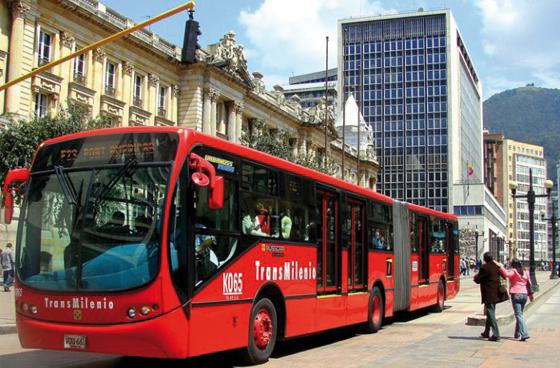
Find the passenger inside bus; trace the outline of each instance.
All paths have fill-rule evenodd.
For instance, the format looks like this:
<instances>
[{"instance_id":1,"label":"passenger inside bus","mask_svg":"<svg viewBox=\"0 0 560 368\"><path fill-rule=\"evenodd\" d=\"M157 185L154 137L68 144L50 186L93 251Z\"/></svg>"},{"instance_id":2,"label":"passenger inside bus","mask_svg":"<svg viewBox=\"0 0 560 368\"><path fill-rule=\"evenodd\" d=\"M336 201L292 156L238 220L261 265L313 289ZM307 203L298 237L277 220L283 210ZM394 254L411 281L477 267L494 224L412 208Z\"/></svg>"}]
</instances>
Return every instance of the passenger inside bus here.
<instances>
[{"instance_id":1,"label":"passenger inside bus","mask_svg":"<svg viewBox=\"0 0 560 368\"><path fill-rule=\"evenodd\" d=\"M286 208L280 216L280 218L281 234L283 239L290 239L291 232L292 228L292 222L290 210L289 208Z\"/></svg>"},{"instance_id":2,"label":"passenger inside bus","mask_svg":"<svg viewBox=\"0 0 560 368\"><path fill-rule=\"evenodd\" d=\"M261 232L262 232L269 236L270 234L270 211L266 209L262 203L257 203L256 207L256 211L255 222L258 226Z\"/></svg>"},{"instance_id":3,"label":"passenger inside bus","mask_svg":"<svg viewBox=\"0 0 560 368\"><path fill-rule=\"evenodd\" d=\"M373 243L374 249L384 249L384 242L380 233L380 230L376 228L373 239Z\"/></svg>"},{"instance_id":4,"label":"passenger inside bus","mask_svg":"<svg viewBox=\"0 0 560 368\"><path fill-rule=\"evenodd\" d=\"M125 214L121 211L115 211L112 216L106 224L102 226L101 230L106 233L113 235L128 235L130 232L128 226L124 225L125 221Z\"/></svg>"},{"instance_id":5,"label":"passenger inside bus","mask_svg":"<svg viewBox=\"0 0 560 368\"><path fill-rule=\"evenodd\" d=\"M248 213L247 213L243 215L242 224L242 230L243 234L247 235L260 236L264 236L268 237L269 235L268 234L263 232L260 227L261 226L259 222L255 219Z\"/></svg>"},{"instance_id":6,"label":"passenger inside bus","mask_svg":"<svg viewBox=\"0 0 560 368\"><path fill-rule=\"evenodd\" d=\"M140 237L143 239L150 231L153 222L151 218L147 216L143 215L138 215L134 220L134 227L136 236Z\"/></svg>"},{"instance_id":7,"label":"passenger inside bus","mask_svg":"<svg viewBox=\"0 0 560 368\"><path fill-rule=\"evenodd\" d=\"M195 238L195 247L196 265L198 280L203 280L207 278L218 268L219 264L218 258L212 248L217 244L215 236L198 232L206 230L206 225L198 223L200 224L195 224L195 228L197 232Z\"/></svg>"}]
</instances>

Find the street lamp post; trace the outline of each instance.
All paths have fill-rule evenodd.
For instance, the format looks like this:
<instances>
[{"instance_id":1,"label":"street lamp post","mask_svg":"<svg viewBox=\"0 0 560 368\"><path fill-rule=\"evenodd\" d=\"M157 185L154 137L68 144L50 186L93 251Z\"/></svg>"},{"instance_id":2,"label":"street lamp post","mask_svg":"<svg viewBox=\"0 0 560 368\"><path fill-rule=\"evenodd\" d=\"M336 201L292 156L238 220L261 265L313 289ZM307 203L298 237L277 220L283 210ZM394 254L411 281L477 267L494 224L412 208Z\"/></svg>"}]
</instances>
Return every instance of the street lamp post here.
<instances>
[{"instance_id":1,"label":"street lamp post","mask_svg":"<svg viewBox=\"0 0 560 368\"><path fill-rule=\"evenodd\" d=\"M475 262L477 262L479 258L479 246L478 248L479 241L479 237L484 237L484 231L480 232L479 232L477 227L476 226L475 233Z\"/></svg>"},{"instance_id":2,"label":"street lamp post","mask_svg":"<svg viewBox=\"0 0 560 368\"><path fill-rule=\"evenodd\" d=\"M554 206L552 206L552 212L551 217L547 218L545 216L544 211L541 212L541 216L543 220L550 221L552 230L552 265L551 270L550 279L558 279L558 274L556 271L556 252L557 222L558 220Z\"/></svg>"},{"instance_id":3,"label":"street lamp post","mask_svg":"<svg viewBox=\"0 0 560 368\"><path fill-rule=\"evenodd\" d=\"M546 194L535 194L533 187L533 180L532 169L529 169L529 188L527 193L525 194L516 195L517 185L514 181L510 182L510 191L511 189L513 199L522 198L527 199L529 214L529 244L530 250L529 258L531 282L535 291L539 291L539 286L537 282L535 271L535 260L534 237L534 216L535 202L536 198L550 197L549 196L554 183L550 180L545 180Z\"/></svg>"}]
</instances>

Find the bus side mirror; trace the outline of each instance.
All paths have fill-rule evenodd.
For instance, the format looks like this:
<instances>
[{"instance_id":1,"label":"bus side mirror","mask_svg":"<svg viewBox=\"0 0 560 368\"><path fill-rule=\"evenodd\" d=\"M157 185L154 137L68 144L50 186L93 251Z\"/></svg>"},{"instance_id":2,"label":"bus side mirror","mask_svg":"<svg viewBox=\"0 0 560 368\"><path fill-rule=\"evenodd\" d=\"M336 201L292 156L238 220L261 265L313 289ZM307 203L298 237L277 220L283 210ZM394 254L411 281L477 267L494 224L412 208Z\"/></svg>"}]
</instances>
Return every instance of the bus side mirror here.
<instances>
[{"instance_id":1,"label":"bus side mirror","mask_svg":"<svg viewBox=\"0 0 560 368\"><path fill-rule=\"evenodd\" d=\"M25 168L20 169L14 169L9 171L5 179L4 185L2 189L4 200L4 221L6 224L10 224L12 220L13 215L14 201L14 190L21 191L22 187L29 180L30 174L30 170Z\"/></svg>"},{"instance_id":2,"label":"bus side mirror","mask_svg":"<svg viewBox=\"0 0 560 368\"><path fill-rule=\"evenodd\" d=\"M224 181L223 177L217 175L214 167L211 163L194 153L189 154L189 168L194 171L191 177L196 186L209 186L208 191L208 209L219 209L223 208L224 194Z\"/></svg>"},{"instance_id":3,"label":"bus side mirror","mask_svg":"<svg viewBox=\"0 0 560 368\"><path fill-rule=\"evenodd\" d=\"M211 185L208 198L208 209L219 209L223 208L224 196L224 180L222 176L216 176L214 181Z\"/></svg>"}]
</instances>

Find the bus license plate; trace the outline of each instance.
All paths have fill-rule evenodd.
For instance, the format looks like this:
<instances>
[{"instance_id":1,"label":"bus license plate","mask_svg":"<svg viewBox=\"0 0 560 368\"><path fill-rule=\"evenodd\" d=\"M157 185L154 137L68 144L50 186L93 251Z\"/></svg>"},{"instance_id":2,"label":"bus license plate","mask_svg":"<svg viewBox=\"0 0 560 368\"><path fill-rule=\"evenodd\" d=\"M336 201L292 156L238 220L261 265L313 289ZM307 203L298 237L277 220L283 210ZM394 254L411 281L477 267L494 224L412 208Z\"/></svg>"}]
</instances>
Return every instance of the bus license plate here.
<instances>
[{"instance_id":1,"label":"bus license plate","mask_svg":"<svg viewBox=\"0 0 560 368\"><path fill-rule=\"evenodd\" d=\"M64 335L64 348L67 349L86 349L86 336L82 335Z\"/></svg>"}]
</instances>

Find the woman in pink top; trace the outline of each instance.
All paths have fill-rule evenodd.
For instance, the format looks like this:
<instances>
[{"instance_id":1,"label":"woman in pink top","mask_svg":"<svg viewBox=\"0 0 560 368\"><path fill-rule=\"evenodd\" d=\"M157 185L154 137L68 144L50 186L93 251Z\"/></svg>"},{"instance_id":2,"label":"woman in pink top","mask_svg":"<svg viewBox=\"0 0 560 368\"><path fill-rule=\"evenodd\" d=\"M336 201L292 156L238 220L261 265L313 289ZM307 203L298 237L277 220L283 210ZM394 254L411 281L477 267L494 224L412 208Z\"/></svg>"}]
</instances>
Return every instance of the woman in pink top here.
<instances>
[{"instance_id":1,"label":"woman in pink top","mask_svg":"<svg viewBox=\"0 0 560 368\"><path fill-rule=\"evenodd\" d=\"M509 291L511 296L512 304L516 321L514 337L516 338L520 338L520 341L525 341L529 338L528 331L525 320L524 321L523 311L528 299L533 300L533 294L528 292L528 290L532 290L530 287L531 283L529 273L525 270L524 270L520 261L514 258L511 263L512 269L508 270L504 268L502 264L497 263L500 268L500 272L504 278L509 279L510 287Z\"/></svg>"}]
</instances>

